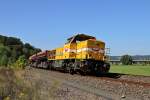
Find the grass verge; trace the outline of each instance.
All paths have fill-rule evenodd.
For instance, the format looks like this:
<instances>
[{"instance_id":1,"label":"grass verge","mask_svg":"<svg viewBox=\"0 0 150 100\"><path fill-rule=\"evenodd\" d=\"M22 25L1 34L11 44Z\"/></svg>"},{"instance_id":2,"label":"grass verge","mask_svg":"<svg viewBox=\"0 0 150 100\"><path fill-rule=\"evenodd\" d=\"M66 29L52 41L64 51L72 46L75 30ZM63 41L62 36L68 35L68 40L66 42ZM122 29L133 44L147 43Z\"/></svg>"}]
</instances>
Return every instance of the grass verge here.
<instances>
[{"instance_id":1,"label":"grass verge","mask_svg":"<svg viewBox=\"0 0 150 100\"><path fill-rule=\"evenodd\" d=\"M146 66L134 65L112 65L110 71L112 73L118 73L125 74L138 75L150 76L150 66Z\"/></svg>"}]
</instances>

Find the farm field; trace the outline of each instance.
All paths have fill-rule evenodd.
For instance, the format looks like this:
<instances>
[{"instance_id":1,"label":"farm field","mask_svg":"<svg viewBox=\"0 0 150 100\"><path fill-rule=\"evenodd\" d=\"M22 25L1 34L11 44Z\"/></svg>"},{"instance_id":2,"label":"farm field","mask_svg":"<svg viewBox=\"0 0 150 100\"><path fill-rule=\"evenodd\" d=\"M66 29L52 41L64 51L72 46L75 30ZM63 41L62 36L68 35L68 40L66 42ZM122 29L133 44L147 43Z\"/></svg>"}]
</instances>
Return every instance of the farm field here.
<instances>
[{"instance_id":1,"label":"farm field","mask_svg":"<svg viewBox=\"0 0 150 100\"><path fill-rule=\"evenodd\" d=\"M113 73L129 74L134 75L139 75L150 76L150 64L149 66L135 65L111 65L110 72Z\"/></svg>"}]
</instances>

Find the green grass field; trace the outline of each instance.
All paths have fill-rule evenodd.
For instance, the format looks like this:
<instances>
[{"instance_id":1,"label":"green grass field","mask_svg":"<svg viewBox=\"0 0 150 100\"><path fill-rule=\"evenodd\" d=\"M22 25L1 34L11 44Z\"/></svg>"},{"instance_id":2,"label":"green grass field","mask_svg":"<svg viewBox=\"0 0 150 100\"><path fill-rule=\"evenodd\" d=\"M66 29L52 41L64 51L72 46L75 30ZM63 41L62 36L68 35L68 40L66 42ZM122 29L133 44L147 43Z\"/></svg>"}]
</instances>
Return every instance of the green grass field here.
<instances>
[{"instance_id":1,"label":"green grass field","mask_svg":"<svg viewBox=\"0 0 150 100\"><path fill-rule=\"evenodd\" d=\"M138 75L150 76L150 65L148 66L133 65L127 65L129 66L121 65L112 65L110 71L112 73L118 73L125 74Z\"/></svg>"}]
</instances>

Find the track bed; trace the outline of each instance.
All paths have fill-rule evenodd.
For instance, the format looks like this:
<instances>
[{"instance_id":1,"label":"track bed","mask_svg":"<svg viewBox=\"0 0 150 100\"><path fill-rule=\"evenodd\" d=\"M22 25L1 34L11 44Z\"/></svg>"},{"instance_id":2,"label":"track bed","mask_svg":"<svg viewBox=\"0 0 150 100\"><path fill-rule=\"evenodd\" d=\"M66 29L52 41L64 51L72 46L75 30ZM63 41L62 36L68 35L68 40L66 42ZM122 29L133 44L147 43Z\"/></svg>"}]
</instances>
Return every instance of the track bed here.
<instances>
[{"instance_id":1,"label":"track bed","mask_svg":"<svg viewBox=\"0 0 150 100\"><path fill-rule=\"evenodd\" d=\"M62 73L57 71L53 71L40 69L30 68L28 68L24 70L11 70L3 69L5 70L0 70L0 91L1 89L4 97L5 98L9 97L12 100L150 100L150 77L140 76L123 75L111 73L104 75L100 77L90 76L82 76L77 74L71 75L67 73ZM1 99L1 95L0 93L0 97Z\"/></svg>"},{"instance_id":2,"label":"track bed","mask_svg":"<svg viewBox=\"0 0 150 100\"><path fill-rule=\"evenodd\" d=\"M39 69L34 69L32 68L28 71L30 72L39 74L41 78L43 78L49 81L56 81L59 83L58 93L61 91L65 90L68 92L61 93L64 95L55 95L56 98L61 99L66 99L70 100L70 99L74 98L82 100L86 99L87 100L95 99L96 100L98 99L103 100L118 100L122 99L127 100L149 100L150 98L150 77L141 76L123 75L111 73L108 74L100 77L90 76L83 76L75 74L76 75L71 75L67 73L61 73L56 71L52 71Z\"/></svg>"}]
</instances>

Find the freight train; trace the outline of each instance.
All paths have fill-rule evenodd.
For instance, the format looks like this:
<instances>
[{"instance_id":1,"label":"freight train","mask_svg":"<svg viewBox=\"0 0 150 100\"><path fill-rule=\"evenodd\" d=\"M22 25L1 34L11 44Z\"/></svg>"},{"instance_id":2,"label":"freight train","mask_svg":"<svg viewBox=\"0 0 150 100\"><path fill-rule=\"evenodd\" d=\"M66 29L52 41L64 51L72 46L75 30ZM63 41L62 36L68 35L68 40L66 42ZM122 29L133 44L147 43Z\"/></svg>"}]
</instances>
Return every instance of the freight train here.
<instances>
[{"instance_id":1,"label":"freight train","mask_svg":"<svg viewBox=\"0 0 150 100\"><path fill-rule=\"evenodd\" d=\"M83 75L85 75L89 73L92 73L97 75L102 73L106 73L108 72L110 68L110 64L107 61L105 53L105 43L102 41L96 39L95 37L83 34L78 34L76 35L71 37L67 39L67 41L64 46L51 50L47 50L33 55L29 58L30 64L30 66L38 68L43 68L47 69L63 71L64 72L68 72L71 74L79 73Z\"/></svg>"}]
</instances>

